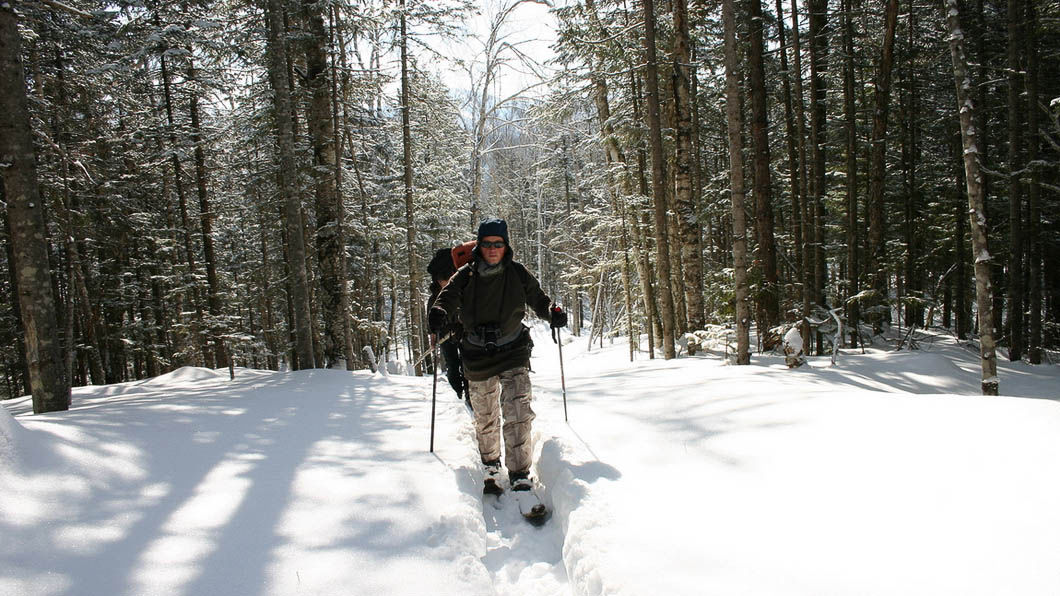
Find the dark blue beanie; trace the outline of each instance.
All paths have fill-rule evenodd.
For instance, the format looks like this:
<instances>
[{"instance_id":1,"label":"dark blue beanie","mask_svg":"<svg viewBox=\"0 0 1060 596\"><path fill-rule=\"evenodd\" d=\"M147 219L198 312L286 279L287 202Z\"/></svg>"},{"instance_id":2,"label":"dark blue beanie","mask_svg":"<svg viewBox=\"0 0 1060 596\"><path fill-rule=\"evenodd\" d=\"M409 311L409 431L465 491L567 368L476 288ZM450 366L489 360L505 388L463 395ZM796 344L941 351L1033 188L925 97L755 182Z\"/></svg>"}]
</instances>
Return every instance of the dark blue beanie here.
<instances>
[{"instance_id":1,"label":"dark blue beanie","mask_svg":"<svg viewBox=\"0 0 1060 596\"><path fill-rule=\"evenodd\" d=\"M481 241L484 237L491 236L499 236L504 240L505 244L509 244L508 228L505 220L497 218L493 218L482 221L479 226L476 240Z\"/></svg>"}]
</instances>

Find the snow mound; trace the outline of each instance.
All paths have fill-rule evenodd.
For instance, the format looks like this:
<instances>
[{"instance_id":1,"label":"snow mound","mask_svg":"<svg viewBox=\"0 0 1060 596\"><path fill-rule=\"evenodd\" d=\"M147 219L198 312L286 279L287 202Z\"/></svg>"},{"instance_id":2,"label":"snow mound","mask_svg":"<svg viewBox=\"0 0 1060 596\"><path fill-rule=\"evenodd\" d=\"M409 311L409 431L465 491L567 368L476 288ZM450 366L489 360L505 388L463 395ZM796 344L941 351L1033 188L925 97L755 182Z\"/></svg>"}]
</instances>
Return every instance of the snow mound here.
<instances>
[{"instance_id":1,"label":"snow mound","mask_svg":"<svg viewBox=\"0 0 1060 596\"><path fill-rule=\"evenodd\" d=\"M19 437L23 430L21 426L11 415L5 407L0 407L0 470L9 470L15 468L18 463L18 451Z\"/></svg>"},{"instance_id":2,"label":"snow mound","mask_svg":"<svg viewBox=\"0 0 1060 596\"><path fill-rule=\"evenodd\" d=\"M212 380L223 378L227 378L229 374L227 370L215 370L201 367L185 366L168 373L163 374L148 380L142 383L148 385L166 385L190 383Z\"/></svg>"}]
</instances>

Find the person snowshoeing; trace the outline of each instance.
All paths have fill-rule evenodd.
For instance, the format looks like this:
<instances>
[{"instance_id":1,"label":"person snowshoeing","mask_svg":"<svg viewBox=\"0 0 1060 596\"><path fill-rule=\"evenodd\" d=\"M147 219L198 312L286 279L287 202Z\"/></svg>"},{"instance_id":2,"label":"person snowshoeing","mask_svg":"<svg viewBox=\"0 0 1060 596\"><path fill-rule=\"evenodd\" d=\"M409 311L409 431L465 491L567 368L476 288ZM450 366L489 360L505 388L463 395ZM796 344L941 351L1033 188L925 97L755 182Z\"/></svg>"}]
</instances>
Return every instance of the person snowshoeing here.
<instances>
[{"instance_id":1,"label":"person snowshoeing","mask_svg":"<svg viewBox=\"0 0 1060 596\"><path fill-rule=\"evenodd\" d=\"M484 493L501 494L501 446L503 433L504 461L511 489L515 491L531 491L533 486L530 477L533 448L531 432L535 415L531 407L532 391L528 370L532 344L528 329L522 322L527 307L554 328L567 326L567 316L542 290L538 281L523 265L513 260L507 224L503 219L487 219L479 225L476 245L471 261L456 272L439 294L428 314L428 325L435 336L445 330L452 320L459 320L465 332L460 347L474 413L476 434L481 458L485 468Z\"/></svg>"},{"instance_id":2,"label":"person snowshoeing","mask_svg":"<svg viewBox=\"0 0 1060 596\"><path fill-rule=\"evenodd\" d=\"M439 249L426 268L432 277L427 308L428 313L435 302L440 291L448 284L449 280L458 268L470 261L476 241L470 241L452 248ZM462 372L459 345L463 331L458 322L448 326L436 337L439 341L448 334L450 338L439 345L439 349L445 366L447 379L453 389L461 399L469 400L467 382Z\"/></svg>"}]
</instances>

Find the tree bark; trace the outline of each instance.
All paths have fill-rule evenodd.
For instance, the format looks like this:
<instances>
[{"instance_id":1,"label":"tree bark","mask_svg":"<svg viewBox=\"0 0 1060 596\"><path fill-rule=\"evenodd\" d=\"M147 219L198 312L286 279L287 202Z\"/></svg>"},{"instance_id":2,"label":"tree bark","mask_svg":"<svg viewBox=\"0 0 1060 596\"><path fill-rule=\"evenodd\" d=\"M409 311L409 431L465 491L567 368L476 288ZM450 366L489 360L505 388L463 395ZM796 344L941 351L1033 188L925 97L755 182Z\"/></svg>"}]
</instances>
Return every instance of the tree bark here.
<instances>
[{"instance_id":1,"label":"tree bark","mask_svg":"<svg viewBox=\"0 0 1060 596\"><path fill-rule=\"evenodd\" d=\"M827 189L826 131L827 125L827 81L826 76L828 49L828 0L810 0L809 28L810 38L810 141L812 157L812 173L811 184L813 232L813 302L823 306L827 270L824 255L825 233L825 208L824 199Z\"/></svg>"},{"instance_id":2,"label":"tree bark","mask_svg":"<svg viewBox=\"0 0 1060 596\"><path fill-rule=\"evenodd\" d=\"M288 267L291 280L291 303L295 341L294 351L296 368L307 369L316 367L313 344L312 324L300 196L296 186L297 172L289 83L284 39L283 4L281 0L268 0L267 16L268 32L267 52L269 76L273 90L274 116L276 120L279 166L277 174L283 200L283 216L286 233Z\"/></svg>"},{"instance_id":3,"label":"tree bark","mask_svg":"<svg viewBox=\"0 0 1060 596\"><path fill-rule=\"evenodd\" d=\"M722 11L724 30L724 47L726 78L726 111L728 136L733 227L733 253L737 348L736 363L743 365L750 364L750 348L749 333L750 323L749 292L747 276L747 236L741 131L742 121L739 109L740 77L736 43L736 24L733 0L723 0Z\"/></svg>"},{"instance_id":4,"label":"tree bark","mask_svg":"<svg viewBox=\"0 0 1060 596\"><path fill-rule=\"evenodd\" d=\"M1020 0L1007 0L1007 113L1008 143L1007 154L1009 209L1009 253L1007 295L1007 306L1008 316L1006 324L1009 340L1009 361L1018 361L1022 359L1024 338L1023 333L1024 289L1023 244L1022 197L1019 160L1022 125L1020 117L1020 95L1022 84L1020 73L1020 58L1022 42L1020 38L1020 21L1023 16Z\"/></svg>"},{"instance_id":5,"label":"tree bark","mask_svg":"<svg viewBox=\"0 0 1060 596\"><path fill-rule=\"evenodd\" d=\"M0 89L0 159L4 196L7 203L7 214L18 289L34 413L67 410L70 404L71 393L61 350L56 301L52 288L48 254L47 232L37 177L35 152L21 54L21 41L17 26L17 18L12 4L0 2L0 79L6 82Z\"/></svg>"},{"instance_id":6,"label":"tree bark","mask_svg":"<svg viewBox=\"0 0 1060 596\"><path fill-rule=\"evenodd\" d=\"M660 114L654 8L654 0L642 0L645 23L644 45L646 62L645 72L647 120L652 160L652 193L654 204L654 220L656 231L657 274L659 279L660 313L662 320L662 345L665 360L676 357L675 342L675 312L671 280L670 261L666 214L667 210L666 191L665 158L663 151Z\"/></svg>"},{"instance_id":7,"label":"tree bark","mask_svg":"<svg viewBox=\"0 0 1060 596\"><path fill-rule=\"evenodd\" d=\"M968 210L972 239L980 336L980 345L982 380L981 385L983 395L998 395L999 385L996 369L996 356L994 340L994 321L992 309L991 263L992 259L988 249L988 232L974 112L974 106L970 94L972 85L968 72L968 64L964 48L964 35L960 26L960 16L957 0L945 0L943 10L949 36L949 43L954 71L957 103L959 113L965 175L968 198Z\"/></svg>"},{"instance_id":8,"label":"tree bark","mask_svg":"<svg viewBox=\"0 0 1060 596\"><path fill-rule=\"evenodd\" d=\"M1040 176L1037 163L1039 139L1038 72L1038 27L1034 0L1026 0L1027 25L1026 38L1027 68L1026 84L1027 102L1027 161L1029 165L1027 245L1029 321L1028 356L1030 364L1040 364L1042 360L1042 348L1041 235Z\"/></svg>"},{"instance_id":9,"label":"tree bark","mask_svg":"<svg viewBox=\"0 0 1060 596\"><path fill-rule=\"evenodd\" d=\"M888 0L885 12L885 25L881 55L876 69L872 134L870 148L870 163L868 205L868 269L876 295L875 301L885 302L887 295L887 276L885 272L885 218L884 189L886 178L886 145L893 60L893 53L898 11L898 0ZM875 332L880 333L884 322L880 316L871 317Z\"/></svg>"},{"instance_id":10,"label":"tree bark","mask_svg":"<svg viewBox=\"0 0 1060 596\"><path fill-rule=\"evenodd\" d=\"M915 35L916 27L916 13L911 0L908 22L908 58L905 62L905 84L900 108L903 124L902 161L905 178L905 240L906 248L905 271L906 295L921 295L924 285L923 269L918 266L923 250L924 242L920 233L920 212L922 208L921 182L918 177L917 165L921 160L917 119L919 112L919 94L914 66L918 57ZM931 325L932 321L924 321L924 308L920 302L915 301L906 305L906 322L907 326L920 325Z\"/></svg>"},{"instance_id":11,"label":"tree bark","mask_svg":"<svg viewBox=\"0 0 1060 596\"><path fill-rule=\"evenodd\" d=\"M846 177L847 227L846 231L847 253L847 299L856 296L860 290L858 215L859 210L858 193L858 156L854 53L851 0L844 0L843 21L843 42L845 55L843 77L844 114L846 138ZM852 347L856 347L859 341L860 307L858 300L848 300L846 304L846 312L850 327L850 341Z\"/></svg>"},{"instance_id":12,"label":"tree bark","mask_svg":"<svg viewBox=\"0 0 1060 596\"><path fill-rule=\"evenodd\" d=\"M693 128L691 82L692 75L687 0L673 0L674 32L674 68L673 85L676 126L675 183L675 204L677 213L684 281L684 298L687 324L690 330L703 329L705 321L703 286L702 257L699 250L701 231L699 226L697 201L694 193L693 164Z\"/></svg>"},{"instance_id":13,"label":"tree bark","mask_svg":"<svg viewBox=\"0 0 1060 596\"><path fill-rule=\"evenodd\" d=\"M409 282L410 333L412 341L412 357L416 363L416 375L423 375L423 366L420 362L420 355L423 351L422 334L422 303L419 292L419 272L416 261L416 232L414 220L414 208L412 154L410 119L410 95L408 73L406 18L405 11L405 0L400 1L401 97L402 137L403 146L404 184L406 227L406 248L408 260Z\"/></svg>"},{"instance_id":14,"label":"tree bark","mask_svg":"<svg viewBox=\"0 0 1060 596\"><path fill-rule=\"evenodd\" d=\"M645 315L648 335L649 359L654 359L656 342L661 340L663 334L658 310L654 269L651 264L650 255L650 224L647 212L638 204L629 204L628 207L638 267L642 280L646 305ZM637 155L636 174L637 187L641 196L648 197L649 193L646 172L647 156L642 139L636 150ZM642 94L638 80L631 68L630 73L630 91L632 99L634 122L640 122L642 117Z\"/></svg>"},{"instance_id":15,"label":"tree bark","mask_svg":"<svg viewBox=\"0 0 1060 596\"><path fill-rule=\"evenodd\" d=\"M304 19L308 27L308 34L305 42L306 72L305 84L309 91L310 97L306 119L312 146L314 162L313 172L316 222L316 244L323 329L323 367L346 369L346 354L348 286L344 264L345 238L345 217L344 208L337 185L336 140L331 99L331 82L329 78L327 57L328 37L324 24L321 1L315 0L303 0L302 5Z\"/></svg>"},{"instance_id":16,"label":"tree bark","mask_svg":"<svg viewBox=\"0 0 1060 596\"><path fill-rule=\"evenodd\" d=\"M802 75L799 20L797 2L793 0L791 4L792 12L792 30L795 114L797 129L798 161L798 176L800 183L800 192L797 196L800 200L793 206L798 218L796 237L800 258L801 270L803 319L801 331L805 354L809 353L811 342L809 319L812 315L814 267L812 253L809 201L810 189L808 179L807 163L804 96Z\"/></svg>"},{"instance_id":17,"label":"tree bark","mask_svg":"<svg viewBox=\"0 0 1060 596\"><path fill-rule=\"evenodd\" d=\"M752 119L751 128L754 151L754 161L753 192L755 200L755 224L757 235L757 264L762 270L763 285L756 300L767 329L778 325L780 321L779 281L774 233L775 229L774 212L772 203L767 101L764 67L763 11L760 0L749 0L750 53L748 57L751 92Z\"/></svg>"}]
</instances>

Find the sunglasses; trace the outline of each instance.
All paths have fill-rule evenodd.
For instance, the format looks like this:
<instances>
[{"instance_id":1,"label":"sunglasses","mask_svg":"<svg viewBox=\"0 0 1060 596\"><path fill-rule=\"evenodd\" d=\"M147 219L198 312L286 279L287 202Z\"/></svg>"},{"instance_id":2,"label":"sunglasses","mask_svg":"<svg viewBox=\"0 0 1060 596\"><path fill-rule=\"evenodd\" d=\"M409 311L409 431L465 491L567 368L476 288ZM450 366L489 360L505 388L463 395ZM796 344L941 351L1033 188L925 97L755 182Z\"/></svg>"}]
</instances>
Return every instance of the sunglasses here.
<instances>
[{"instance_id":1,"label":"sunglasses","mask_svg":"<svg viewBox=\"0 0 1060 596\"><path fill-rule=\"evenodd\" d=\"M479 241L477 245L481 248L505 248L505 242L501 241Z\"/></svg>"}]
</instances>

